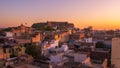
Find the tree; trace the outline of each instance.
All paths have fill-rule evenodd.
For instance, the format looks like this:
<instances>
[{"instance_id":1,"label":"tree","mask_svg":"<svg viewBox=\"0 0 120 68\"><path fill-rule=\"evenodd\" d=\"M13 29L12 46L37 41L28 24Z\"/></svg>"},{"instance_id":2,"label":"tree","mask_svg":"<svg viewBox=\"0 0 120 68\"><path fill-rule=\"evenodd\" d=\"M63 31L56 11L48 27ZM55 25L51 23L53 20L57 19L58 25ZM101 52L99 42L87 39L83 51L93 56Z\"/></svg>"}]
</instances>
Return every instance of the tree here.
<instances>
[{"instance_id":1,"label":"tree","mask_svg":"<svg viewBox=\"0 0 120 68\"><path fill-rule=\"evenodd\" d=\"M7 31L11 31L13 27L9 27L4 29L3 29L0 31L6 32Z\"/></svg>"},{"instance_id":2,"label":"tree","mask_svg":"<svg viewBox=\"0 0 120 68\"><path fill-rule=\"evenodd\" d=\"M97 42L96 44L96 48L104 48L105 46L106 45L102 42Z\"/></svg>"},{"instance_id":3,"label":"tree","mask_svg":"<svg viewBox=\"0 0 120 68\"><path fill-rule=\"evenodd\" d=\"M37 59L41 59L41 48L40 48L35 45L27 45L26 49L26 53L33 56L33 58Z\"/></svg>"},{"instance_id":4,"label":"tree","mask_svg":"<svg viewBox=\"0 0 120 68\"><path fill-rule=\"evenodd\" d=\"M34 23L32 26L32 28L35 28L36 30L49 31L53 31L55 30L51 27L46 24L48 23Z\"/></svg>"},{"instance_id":5,"label":"tree","mask_svg":"<svg viewBox=\"0 0 120 68\"><path fill-rule=\"evenodd\" d=\"M48 26L43 29L46 31L53 31L55 30L51 27Z\"/></svg>"}]
</instances>

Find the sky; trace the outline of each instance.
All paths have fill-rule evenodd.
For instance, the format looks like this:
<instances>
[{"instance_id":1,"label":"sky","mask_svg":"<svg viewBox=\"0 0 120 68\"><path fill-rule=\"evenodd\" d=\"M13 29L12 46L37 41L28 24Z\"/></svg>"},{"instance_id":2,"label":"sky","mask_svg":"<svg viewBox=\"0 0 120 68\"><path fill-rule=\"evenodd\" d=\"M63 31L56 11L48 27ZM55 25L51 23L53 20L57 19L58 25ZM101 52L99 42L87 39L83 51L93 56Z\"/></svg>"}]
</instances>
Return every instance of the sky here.
<instances>
[{"instance_id":1,"label":"sky","mask_svg":"<svg viewBox=\"0 0 120 68\"><path fill-rule=\"evenodd\" d=\"M120 0L0 0L0 28L16 26L27 23L27 26L31 26L34 23L38 22L55 21L67 21L71 23L74 23L76 27L82 28L90 26L93 26L94 29L119 29L120 27Z\"/></svg>"}]
</instances>

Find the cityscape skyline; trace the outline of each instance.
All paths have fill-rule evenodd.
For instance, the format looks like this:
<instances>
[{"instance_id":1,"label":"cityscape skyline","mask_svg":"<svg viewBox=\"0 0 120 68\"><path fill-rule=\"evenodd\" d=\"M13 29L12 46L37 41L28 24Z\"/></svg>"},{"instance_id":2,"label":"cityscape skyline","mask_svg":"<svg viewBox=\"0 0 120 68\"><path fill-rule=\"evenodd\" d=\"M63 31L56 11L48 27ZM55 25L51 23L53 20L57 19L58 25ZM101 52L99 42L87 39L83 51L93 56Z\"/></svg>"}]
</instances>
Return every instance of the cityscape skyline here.
<instances>
[{"instance_id":1,"label":"cityscape skyline","mask_svg":"<svg viewBox=\"0 0 120 68\"><path fill-rule=\"evenodd\" d=\"M0 68L120 68L120 59L119 61L120 55L119 53L120 51L120 0L0 0Z\"/></svg>"},{"instance_id":2,"label":"cityscape skyline","mask_svg":"<svg viewBox=\"0 0 120 68\"><path fill-rule=\"evenodd\" d=\"M74 23L76 27L83 28L89 26L93 26L95 30L96 29L119 29L120 27L120 19L119 21L120 13L120 6L120 1L118 0L113 1L113 0L79 0L68 0L70 1L64 0L35 0L37 1L29 0L22 0L18 1L14 0L1 0L0 3L0 22L0 27L3 28L3 27L18 26L16 25L27 23L28 26L30 26L34 23L48 21L67 21L71 23Z\"/></svg>"}]
</instances>

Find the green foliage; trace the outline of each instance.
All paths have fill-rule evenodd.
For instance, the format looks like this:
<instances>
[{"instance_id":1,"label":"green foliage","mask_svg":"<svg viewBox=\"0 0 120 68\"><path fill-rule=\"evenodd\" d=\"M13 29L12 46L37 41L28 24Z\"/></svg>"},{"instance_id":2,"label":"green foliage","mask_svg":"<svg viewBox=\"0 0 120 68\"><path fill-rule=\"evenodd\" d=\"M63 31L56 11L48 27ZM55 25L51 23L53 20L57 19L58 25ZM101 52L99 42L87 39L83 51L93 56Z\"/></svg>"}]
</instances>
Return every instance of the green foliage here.
<instances>
[{"instance_id":1,"label":"green foliage","mask_svg":"<svg viewBox=\"0 0 120 68\"><path fill-rule=\"evenodd\" d=\"M53 31L55 30L51 27L47 26L47 28L46 26L44 30L47 31Z\"/></svg>"},{"instance_id":2,"label":"green foliage","mask_svg":"<svg viewBox=\"0 0 120 68\"><path fill-rule=\"evenodd\" d=\"M50 27L45 23L35 23L31 26L34 28L38 30L47 31L52 31L55 30L51 27Z\"/></svg>"},{"instance_id":3,"label":"green foliage","mask_svg":"<svg viewBox=\"0 0 120 68\"><path fill-rule=\"evenodd\" d=\"M63 46L61 45L57 46L60 48Z\"/></svg>"},{"instance_id":4,"label":"green foliage","mask_svg":"<svg viewBox=\"0 0 120 68\"><path fill-rule=\"evenodd\" d=\"M33 58L37 59L41 59L41 49L35 45L28 45L26 48L26 53L33 56Z\"/></svg>"},{"instance_id":5,"label":"green foliage","mask_svg":"<svg viewBox=\"0 0 120 68\"><path fill-rule=\"evenodd\" d=\"M33 28L45 26L48 24L44 23L34 23L32 26Z\"/></svg>"},{"instance_id":6,"label":"green foliage","mask_svg":"<svg viewBox=\"0 0 120 68\"><path fill-rule=\"evenodd\" d=\"M96 48L104 48L105 46L106 45L102 42L97 42L96 44Z\"/></svg>"},{"instance_id":7,"label":"green foliage","mask_svg":"<svg viewBox=\"0 0 120 68\"><path fill-rule=\"evenodd\" d=\"M58 45L59 48L63 46L61 45L64 43L60 42L59 43L59 47Z\"/></svg>"},{"instance_id":8,"label":"green foliage","mask_svg":"<svg viewBox=\"0 0 120 68\"><path fill-rule=\"evenodd\" d=\"M47 25L44 23L34 23L32 26L32 28L34 28L38 30L40 30L45 29L43 28Z\"/></svg>"},{"instance_id":9,"label":"green foliage","mask_svg":"<svg viewBox=\"0 0 120 68\"><path fill-rule=\"evenodd\" d=\"M17 57L14 53L10 55L10 58Z\"/></svg>"},{"instance_id":10,"label":"green foliage","mask_svg":"<svg viewBox=\"0 0 120 68\"><path fill-rule=\"evenodd\" d=\"M12 29L12 27L10 27L0 30L0 32L2 32L11 31Z\"/></svg>"}]
</instances>

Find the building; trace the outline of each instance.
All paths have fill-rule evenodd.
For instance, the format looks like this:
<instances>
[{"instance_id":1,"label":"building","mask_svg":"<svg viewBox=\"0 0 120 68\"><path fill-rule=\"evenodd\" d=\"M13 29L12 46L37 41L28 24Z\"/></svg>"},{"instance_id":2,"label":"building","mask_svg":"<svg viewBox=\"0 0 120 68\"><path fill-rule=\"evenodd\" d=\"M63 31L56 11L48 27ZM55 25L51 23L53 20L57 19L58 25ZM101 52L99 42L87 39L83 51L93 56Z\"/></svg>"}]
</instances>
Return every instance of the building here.
<instances>
[{"instance_id":1,"label":"building","mask_svg":"<svg viewBox=\"0 0 120 68\"><path fill-rule=\"evenodd\" d=\"M86 38L84 39L86 43L92 43L93 42L92 38Z\"/></svg>"},{"instance_id":2,"label":"building","mask_svg":"<svg viewBox=\"0 0 120 68\"><path fill-rule=\"evenodd\" d=\"M0 59L6 59L10 58L9 48L3 49L1 46L0 49ZM6 53L5 54L5 52L6 52Z\"/></svg>"},{"instance_id":3,"label":"building","mask_svg":"<svg viewBox=\"0 0 120 68\"><path fill-rule=\"evenodd\" d=\"M67 62L67 58L63 56L62 52L61 54L57 53L59 54L51 55L50 57L50 61L54 63L54 64L58 64L64 62L66 60Z\"/></svg>"},{"instance_id":4,"label":"building","mask_svg":"<svg viewBox=\"0 0 120 68\"><path fill-rule=\"evenodd\" d=\"M4 60L11 58L11 57L13 54L18 57L19 56L25 55L25 47L21 47L17 45L13 46L4 46L0 48L0 59L6 59Z\"/></svg>"},{"instance_id":5,"label":"building","mask_svg":"<svg viewBox=\"0 0 120 68\"><path fill-rule=\"evenodd\" d=\"M37 34L32 34L31 41L32 43L36 43L38 45L41 41L42 43L42 34L40 33L35 33Z\"/></svg>"},{"instance_id":6,"label":"building","mask_svg":"<svg viewBox=\"0 0 120 68\"><path fill-rule=\"evenodd\" d=\"M114 66L115 64L115 68L120 68L120 63L119 65L120 61L120 53L119 55L120 49L120 38L113 38L112 41L112 51L111 62Z\"/></svg>"},{"instance_id":7,"label":"building","mask_svg":"<svg viewBox=\"0 0 120 68\"><path fill-rule=\"evenodd\" d=\"M69 32L63 32L59 33L60 42L62 42L63 43L68 41L69 39Z\"/></svg>"},{"instance_id":8,"label":"building","mask_svg":"<svg viewBox=\"0 0 120 68\"><path fill-rule=\"evenodd\" d=\"M68 49L68 45L64 44L59 48L57 49L62 52L66 52Z\"/></svg>"},{"instance_id":9,"label":"building","mask_svg":"<svg viewBox=\"0 0 120 68\"><path fill-rule=\"evenodd\" d=\"M74 62L80 62L81 63L86 60L88 54L86 53L80 52L82 53L75 53L74 56Z\"/></svg>"},{"instance_id":10,"label":"building","mask_svg":"<svg viewBox=\"0 0 120 68\"><path fill-rule=\"evenodd\" d=\"M25 26L22 24L20 26L16 27L15 26L12 30L14 37L15 37L28 36L28 34L31 34L33 29L33 28Z\"/></svg>"},{"instance_id":11,"label":"building","mask_svg":"<svg viewBox=\"0 0 120 68\"><path fill-rule=\"evenodd\" d=\"M70 39L77 40L81 39L80 38L80 34L71 34L70 37Z\"/></svg>"},{"instance_id":12,"label":"building","mask_svg":"<svg viewBox=\"0 0 120 68\"><path fill-rule=\"evenodd\" d=\"M105 38L105 31L102 31L98 30L93 32L93 36L92 36L94 40L104 40Z\"/></svg>"},{"instance_id":13,"label":"building","mask_svg":"<svg viewBox=\"0 0 120 68\"><path fill-rule=\"evenodd\" d=\"M49 41L44 41L41 46L42 50L44 50L54 48L58 46L59 44L59 40L51 40Z\"/></svg>"},{"instance_id":14,"label":"building","mask_svg":"<svg viewBox=\"0 0 120 68\"><path fill-rule=\"evenodd\" d=\"M56 27L60 29L62 28L62 29L67 27L68 28L74 28L74 24L66 22L59 22L51 21L47 21L48 26L52 27Z\"/></svg>"},{"instance_id":15,"label":"building","mask_svg":"<svg viewBox=\"0 0 120 68\"><path fill-rule=\"evenodd\" d=\"M91 62L93 63L102 64L106 58L107 60L109 56L109 53L106 51L92 51L90 54Z\"/></svg>"},{"instance_id":16,"label":"building","mask_svg":"<svg viewBox=\"0 0 120 68\"><path fill-rule=\"evenodd\" d=\"M13 33L11 32L6 32L5 35L6 33L6 37L11 38L13 38Z\"/></svg>"}]
</instances>

